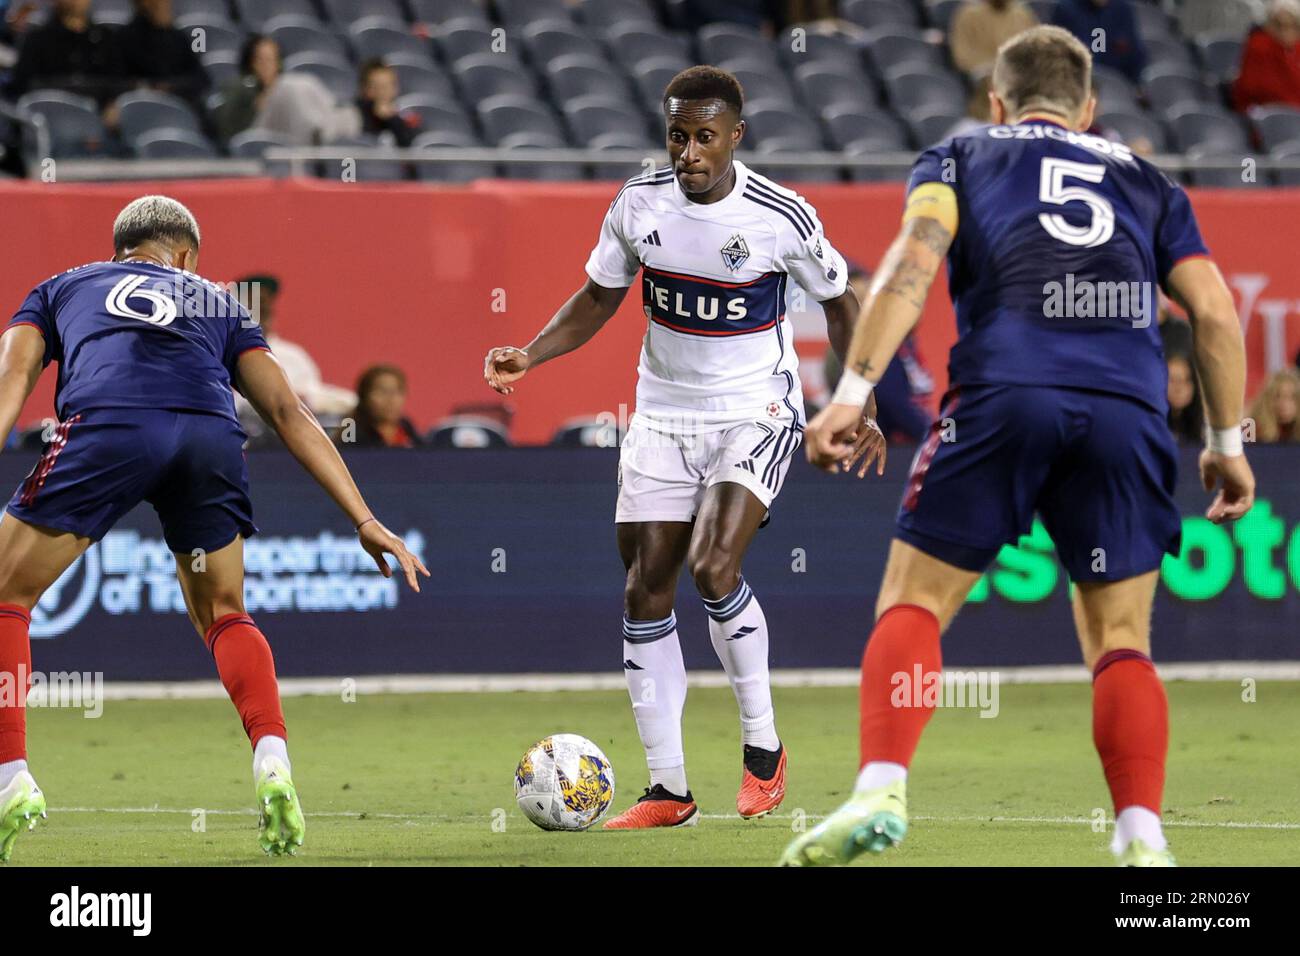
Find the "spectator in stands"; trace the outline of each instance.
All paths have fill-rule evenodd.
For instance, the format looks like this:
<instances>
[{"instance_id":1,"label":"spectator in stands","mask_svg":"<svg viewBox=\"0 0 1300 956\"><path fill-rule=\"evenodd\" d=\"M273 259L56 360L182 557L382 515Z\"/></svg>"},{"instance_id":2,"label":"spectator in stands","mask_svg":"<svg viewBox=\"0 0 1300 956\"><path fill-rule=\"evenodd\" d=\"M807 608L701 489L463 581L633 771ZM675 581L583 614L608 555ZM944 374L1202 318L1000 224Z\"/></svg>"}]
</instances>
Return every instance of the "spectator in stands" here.
<instances>
[{"instance_id":1,"label":"spectator in stands","mask_svg":"<svg viewBox=\"0 0 1300 956\"><path fill-rule=\"evenodd\" d=\"M1002 43L1019 33L1038 24L1038 19L1031 9L1019 0L970 0L954 14L949 29L949 45L954 65L968 75L979 77L990 70Z\"/></svg>"},{"instance_id":2,"label":"spectator in stands","mask_svg":"<svg viewBox=\"0 0 1300 956\"><path fill-rule=\"evenodd\" d=\"M354 104L339 104L334 96L319 78L307 72L282 73L266 94L254 126L283 138L293 145L316 145L358 136L361 131L361 114Z\"/></svg>"},{"instance_id":3,"label":"spectator in stands","mask_svg":"<svg viewBox=\"0 0 1300 956\"><path fill-rule=\"evenodd\" d=\"M359 73L359 95L356 106L360 112L363 132L378 137L382 144L408 147L419 132L420 119L416 114L398 112L395 104L400 92L398 74L381 59L371 59L362 64Z\"/></svg>"},{"instance_id":4,"label":"spectator in stands","mask_svg":"<svg viewBox=\"0 0 1300 956\"><path fill-rule=\"evenodd\" d=\"M239 76L228 82L222 91L223 97L215 117L218 134L223 142L254 125L264 105L268 91L274 86L282 72L282 61L280 49L276 41L265 35L253 34L245 42L241 50Z\"/></svg>"},{"instance_id":5,"label":"spectator in stands","mask_svg":"<svg viewBox=\"0 0 1300 956\"><path fill-rule=\"evenodd\" d=\"M52 88L92 97L103 107L128 87L121 50L110 28L94 23L91 13L91 0L55 0L49 20L45 25L29 30L24 38L10 82L10 92L17 96L35 89Z\"/></svg>"},{"instance_id":6,"label":"spectator in stands","mask_svg":"<svg viewBox=\"0 0 1300 956\"><path fill-rule=\"evenodd\" d=\"M1255 105L1283 104L1300 108L1300 0L1272 0L1267 21L1252 31L1244 44L1240 69L1232 89L1233 105L1240 113Z\"/></svg>"},{"instance_id":7,"label":"spectator in stands","mask_svg":"<svg viewBox=\"0 0 1300 956\"><path fill-rule=\"evenodd\" d=\"M1187 352L1171 352L1166 355L1168 374L1167 395L1169 407L1168 422L1172 433L1180 443L1199 444L1204 442L1204 421L1197 381Z\"/></svg>"},{"instance_id":8,"label":"spectator in stands","mask_svg":"<svg viewBox=\"0 0 1300 956\"><path fill-rule=\"evenodd\" d=\"M118 32L127 75L137 83L186 99L197 109L202 110L204 97L210 85L210 80L193 46L193 39L190 34L175 27L172 0L135 0L135 15L131 22Z\"/></svg>"},{"instance_id":9,"label":"spectator in stands","mask_svg":"<svg viewBox=\"0 0 1300 956\"><path fill-rule=\"evenodd\" d=\"M1263 443L1291 443L1300 441L1300 430L1297 426L1297 416L1300 409L1300 373L1293 369L1282 369L1269 376L1259 395L1251 406L1248 415L1255 423L1255 441Z\"/></svg>"},{"instance_id":10,"label":"spectator in stands","mask_svg":"<svg viewBox=\"0 0 1300 956\"><path fill-rule=\"evenodd\" d=\"M351 391L323 382L318 365L302 346L285 339L277 333L277 309L280 284L278 277L267 274L251 274L237 279L236 283L241 301L260 325L269 346L283 368L295 392L318 415L340 415L352 409L358 399ZM240 407L242 421L250 407L243 403Z\"/></svg>"},{"instance_id":11,"label":"spectator in stands","mask_svg":"<svg viewBox=\"0 0 1300 956\"><path fill-rule=\"evenodd\" d=\"M357 385L357 404L350 416L351 422L345 419L339 434L340 443L362 447L387 447L410 448L423 443L411 420L404 415L407 392L407 380L404 372L392 365L381 364L369 367L362 374Z\"/></svg>"},{"instance_id":12,"label":"spectator in stands","mask_svg":"<svg viewBox=\"0 0 1300 956\"><path fill-rule=\"evenodd\" d=\"M1140 82L1142 72L1147 64L1148 56L1130 0L1058 0L1051 22L1070 31L1092 52L1094 64L1118 70L1135 83Z\"/></svg>"}]
</instances>

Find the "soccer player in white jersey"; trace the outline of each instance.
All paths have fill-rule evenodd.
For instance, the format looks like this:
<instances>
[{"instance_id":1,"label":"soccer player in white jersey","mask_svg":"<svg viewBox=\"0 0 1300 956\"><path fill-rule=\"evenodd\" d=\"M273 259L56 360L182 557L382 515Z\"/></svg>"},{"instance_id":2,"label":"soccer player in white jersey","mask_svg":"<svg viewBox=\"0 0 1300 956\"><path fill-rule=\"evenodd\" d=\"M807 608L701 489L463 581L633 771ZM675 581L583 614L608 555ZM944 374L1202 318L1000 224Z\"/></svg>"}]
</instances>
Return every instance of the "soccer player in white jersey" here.
<instances>
[{"instance_id":1,"label":"soccer player in white jersey","mask_svg":"<svg viewBox=\"0 0 1300 956\"><path fill-rule=\"evenodd\" d=\"M639 363L635 413L621 450L616 518L618 546L626 568L623 661L636 723L647 757L651 783L638 803L604 825L618 830L696 824L699 813L687 783L681 727L687 680L674 615L674 594L683 563L687 564L709 616L711 642L729 677L740 711L743 771L736 809L747 819L776 810L785 793L786 752L776 730L769 683L767 626L760 605L741 573L742 558L781 487L790 459L801 443L804 412L791 329L784 315L787 283L791 278L824 306L832 348L843 357L858 304L848 287L846 262L825 237L815 211L801 197L746 168L733 154L744 134L743 91L734 76L715 67L696 66L682 72L668 84L663 100L670 165L630 180L614 198L586 267L587 281L525 348L492 348L485 360L485 378L496 391L509 395L528 369L582 346L612 317L639 273L647 328ZM873 459L883 471L885 439L867 416L855 435L856 453L843 466L864 475Z\"/></svg>"}]
</instances>

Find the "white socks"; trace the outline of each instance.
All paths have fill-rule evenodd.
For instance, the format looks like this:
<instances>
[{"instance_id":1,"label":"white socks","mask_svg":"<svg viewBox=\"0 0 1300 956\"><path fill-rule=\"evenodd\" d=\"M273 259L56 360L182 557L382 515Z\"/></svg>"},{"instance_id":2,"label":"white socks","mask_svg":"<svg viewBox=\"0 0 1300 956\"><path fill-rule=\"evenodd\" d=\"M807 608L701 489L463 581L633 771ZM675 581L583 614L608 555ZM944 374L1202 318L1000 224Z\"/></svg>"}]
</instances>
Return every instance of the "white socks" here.
<instances>
[{"instance_id":1,"label":"white socks","mask_svg":"<svg viewBox=\"0 0 1300 956\"><path fill-rule=\"evenodd\" d=\"M254 749L253 758L253 774L256 781L263 760L268 757L277 757L284 765L287 772L291 772L285 739L277 736L266 735L260 738Z\"/></svg>"},{"instance_id":2,"label":"white socks","mask_svg":"<svg viewBox=\"0 0 1300 956\"><path fill-rule=\"evenodd\" d=\"M742 577L734 591L719 600L703 599L709 618L709 630L713 647L727 674L739 707L742 732L742 743L771 751L779 750L780 744L775 728L768 664L768 632L765 617L753 593Z\"/></svg>"},{"instance_id":3,"label":"white socks","mask_svg":"<svg viewBox=\"0 0 1300 956\"><path fill-rule=\"evenodd\" d=\"M1122 810L1117 816L1111 848L1116 855L1121 854L1132 839L1140 839L1151 849L1158 852L1167 848L1167 842L1162 830L1160 817L1148 808L1137 806L1130 806Z\"/></svg>"},{"instance_id":4,"label":"white socks","mask_svg":"<svg viewBox=\"0 0 1300 956\"><path fill-rule=\"evenodd\" d=\"M673 795L685 796L688 791L684 763L681 722L686 694L686 674L676 627L675 613L656 621L634 621L624 617L624 670L638 732L645 750L651 785L661 784Z\"/></svg>"},{"instance_id":5,"label":"white socks","mask_svg":"<svg viewBox=\"0 0 1300 956\"><path fill-rule=\"evenodd\" d=\"M9 784L18 773L28 769L27 761L23 759L0 763L0 791L9 785Z\"/></svg>"},{"instance_id":6,"label":"white socks","mask_svg":"<svg viewBox=\"0 0 1300 956\"><path fill-rule=\"evenodd\" d=\"M908 773L907 768L900 764L886 761L873 761L866 764L859 773L854 788L855 793L860 793L890 785L898 781L905 781Z\"/></svg>"}]
</instances>

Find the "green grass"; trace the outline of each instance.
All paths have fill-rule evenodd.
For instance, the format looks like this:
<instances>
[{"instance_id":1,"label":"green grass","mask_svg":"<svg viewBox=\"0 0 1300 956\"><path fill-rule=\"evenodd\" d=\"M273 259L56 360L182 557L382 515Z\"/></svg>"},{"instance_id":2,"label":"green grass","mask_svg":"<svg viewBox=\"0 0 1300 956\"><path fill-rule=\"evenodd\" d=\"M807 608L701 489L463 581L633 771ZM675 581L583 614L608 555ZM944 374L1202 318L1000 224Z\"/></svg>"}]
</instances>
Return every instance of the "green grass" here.
<instances>
[{"instance_id":1,"label":"green grass","mask_svg":"<svg viewBox=\"0 0 1300 956\"><path fill-rule=\"evenodd\" d=\"M769 865L777 859L800 815L822 815L840 803L852 781L856 757L855 689L776 689L779 726L791 753L788 795L778 817L746 823L733 814L739 775L738 722L729 690L691 690L686 713L687 771L705 819L694 829L642 832L542 833L513 806L512 770L527 745L550 732L573 731L592 737L605 749L618 775L617 811L632 802L645 784L644 762L624 693L364 695L354 703L322 697L286 700L294 774L308 817L307 843L297 860L266 861L255 844L249 751L228 701L110 701L98 720L67 710L30 710L31 767L49 797L49 822L19 840L12 865L541 865ZM913 827L902 847L869 865L1110 865L1106 836L1088 825L1095 808L1110 806L1090 735L1089 689L1082 685L1002 686L999 717L982 720L974 710L941 710L931 724L914 765L910 793ZM1300 683L1260 684L1257 703L1245 703L1235 683L1169 684L1172 724L1166 820L1171 841L1182 865L1291 865L1300 810L1300 791L1294 785L1294 728L1300 725ZM1290 824L1292 829L1224 826L1229 823ZM191 808L207 808L206 828L197 829Z\"/></svg>"}]
</instances>

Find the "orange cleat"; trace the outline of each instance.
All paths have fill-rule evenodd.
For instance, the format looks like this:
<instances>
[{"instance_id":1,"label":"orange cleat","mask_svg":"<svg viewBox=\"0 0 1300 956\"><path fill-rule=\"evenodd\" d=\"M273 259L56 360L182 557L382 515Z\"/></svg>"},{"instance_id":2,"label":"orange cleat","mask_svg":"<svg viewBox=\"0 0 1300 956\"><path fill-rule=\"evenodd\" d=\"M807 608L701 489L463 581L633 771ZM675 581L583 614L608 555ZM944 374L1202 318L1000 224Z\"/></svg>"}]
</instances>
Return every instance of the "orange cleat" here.
<instances>
[{"instance_id":1,"label":"orange cleat","mask_svg":"<svg viewBox=\"0 0 1300 956\"><path fill-rule=\"evenodd\" d=\"M786 751L782 745L776 753L745 745L744 750L744 767L741 786L737 795L736 804L740 816L745 819L759 818L771 813L779 807L785 794Z\"/></svg>"},{"instance_id":2,"label":"orange cleat","mask_svg":"<svg viewBox=\"0 0 1300 956\"><path fill-rule=\"evenodd\" d=\"M603 829L641 829L663 827L695 826L699 820L698 808L689 792L683 797L672 794L659 783L647 789L637 803L603 825Z\"/></svg>"}]
</instances>

